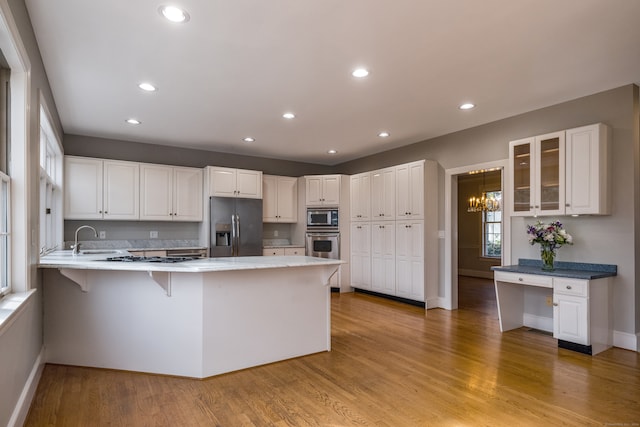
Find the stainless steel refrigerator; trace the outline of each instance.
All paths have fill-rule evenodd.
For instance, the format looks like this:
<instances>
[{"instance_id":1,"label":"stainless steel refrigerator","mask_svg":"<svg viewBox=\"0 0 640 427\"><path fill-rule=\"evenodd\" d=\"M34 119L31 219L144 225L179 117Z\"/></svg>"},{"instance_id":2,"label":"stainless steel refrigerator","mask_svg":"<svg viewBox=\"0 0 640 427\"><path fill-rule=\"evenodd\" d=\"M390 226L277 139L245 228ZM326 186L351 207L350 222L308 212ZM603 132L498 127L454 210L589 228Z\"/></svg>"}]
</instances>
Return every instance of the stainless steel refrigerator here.
<instances>
[{"instance_id":1,"label":"stainless steel refrigerator","mask_svg":"<svg viewBox=\"0 0 640 427\"><path fill-rule=\"evenodd\" d=\"M263 255L262 235L263 231L263 216L262 199L256 199L216 197L210 197L210 257L251 256Z\"/></svg>"}]
</instances>

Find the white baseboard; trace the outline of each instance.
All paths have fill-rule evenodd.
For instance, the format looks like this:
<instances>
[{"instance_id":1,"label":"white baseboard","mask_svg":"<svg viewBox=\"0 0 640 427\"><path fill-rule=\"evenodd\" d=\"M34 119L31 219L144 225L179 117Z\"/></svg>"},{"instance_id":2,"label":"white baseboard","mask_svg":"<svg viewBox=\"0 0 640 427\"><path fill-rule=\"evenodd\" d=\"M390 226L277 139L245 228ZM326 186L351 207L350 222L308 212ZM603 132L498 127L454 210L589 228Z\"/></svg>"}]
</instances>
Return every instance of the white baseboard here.
<instances>
[{"instance_id":1,"label":"white baseboard","mask_svg":"<svg viewBox=\"0 0 640 427\"><path fill-rule=\"evenodd\" d=\"M549 332L553 332L553 318L537 316L532 314L524 313L523 316L523 324L524 326L544 331Z\"/></svg>"},{"instance_id":2,"label":"white baseboard","mask_svg":"<svg viewBox=\"0 0 640 427\"><path fill-rule=\"evenodd\" d=\"M8 427L19 427L24 425L28 413L34 396L43 371L45 362L44 357L44 346L35 361L30 374L24 386L21 394L11 417L8 423Z\"/></svg>"},{"instance_id":3,"label":"white baseboard","mask_svg":"<svg viewBox=\"0 0 640 427\"><path fill-rule=\"evenodd\" d=\"M476 277L489 279L493 279L494 277L493 271L485 271L466 269L458 269L458 275L473 277Z\"/></svg>"},{"instance_id":4,"label":"white baseboard","mask_svg":"<svg viewBox=\"0 0 640 427\"><path fill-rule=\"evenodd\" d=\"M640 333L636 334L614 331L613 334L613 346L633 351L640 352Z\"/></svg>"}]
</instances>

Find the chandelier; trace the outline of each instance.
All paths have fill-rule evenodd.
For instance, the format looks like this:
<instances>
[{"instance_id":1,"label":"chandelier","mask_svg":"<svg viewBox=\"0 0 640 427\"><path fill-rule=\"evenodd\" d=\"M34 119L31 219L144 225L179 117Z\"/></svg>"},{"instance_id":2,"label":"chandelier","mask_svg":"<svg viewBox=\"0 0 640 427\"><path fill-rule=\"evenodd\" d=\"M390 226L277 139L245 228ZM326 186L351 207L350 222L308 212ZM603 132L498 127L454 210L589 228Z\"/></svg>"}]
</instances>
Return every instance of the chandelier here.
<instances>
[{"instance_id":1,"label":"chandelier","mask_svg":"<svg viewBox=\"0 0 640 427\"><path fill-rule=\"evenodd\" d=\"M486 196L486 192L483 192L481 197L471 197L469 200L469 204L467 212L482 212L484 211L491 212L500 211L500 204L499 200L492 196L488 198Z\"/></svg>"},{"instance_id":2,"label":"chandelier","mask_svg":"<svg viewBox=\"0 0 640 427\"><path fill-rule=\"evenodd\" d=\"M488 198L485 191L483 191L480 197L473 196L469 199L469 203L467 211L472 213L477 212L494 212L500 210L500 200L496 198L492 195ZM482 188L485 189L485 178L486 170L471 172L474 173L483 173L483 184Z\"/></svg>"}]
</instances>

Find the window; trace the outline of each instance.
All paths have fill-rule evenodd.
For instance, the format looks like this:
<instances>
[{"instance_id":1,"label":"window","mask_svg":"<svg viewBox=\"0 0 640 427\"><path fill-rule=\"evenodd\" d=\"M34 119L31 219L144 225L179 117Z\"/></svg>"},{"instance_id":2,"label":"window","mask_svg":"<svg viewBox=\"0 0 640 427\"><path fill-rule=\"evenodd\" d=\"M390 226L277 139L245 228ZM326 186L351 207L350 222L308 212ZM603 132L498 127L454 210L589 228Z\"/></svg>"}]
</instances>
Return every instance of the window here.
<instances>
[{"instance_id":1,"label":"window","mask_svg":"<svg viewBox=\"0 0 640 427\"><path fill-rule=\"evenodd\" d=\"M9 177L0 171L0 295L7 293L11 290L10 283L10 215L10 182Z\"/></svg>"},{"instance_id":2,"label":"window","mask_svg":"<svg viewBox=\"0 0 640 427\"><path fill-rule=\"evenodd\" d=\"M8 172L10 131L9 120L10 116L9 99L9 82L10 70L4 68L0 68L0 296L11 292L11 277L10 273L11 233L10 215L11 209L10 178L7 174Z\"/></svg>"},{"instance_id":3,"label":"window","mask_svg":"<svg viewBox=\"0 0 640 427\"><path fill-rule=\"evenodd\" d=\"M51 125L45 108L41 106L40 115L40 211L39 215L40 225L40 255L44 254L60 247L62 239L62 155L57 137Z\"/></svg>"},{"instance_id":4,"label":"window","mask_svg":"<svg viewBox=\"0 0 640 427\"><path fill-rule=\"evenodd\" d=\"M483 242L483 256L493 258L501 258L501 242L502 214L501 210L492 212L483 211L482 216ZM494 198L500 202L500 206L502 206L501 195L501 191L488 191L486 194L487 199Z\"/></svg>"}]
</instances>

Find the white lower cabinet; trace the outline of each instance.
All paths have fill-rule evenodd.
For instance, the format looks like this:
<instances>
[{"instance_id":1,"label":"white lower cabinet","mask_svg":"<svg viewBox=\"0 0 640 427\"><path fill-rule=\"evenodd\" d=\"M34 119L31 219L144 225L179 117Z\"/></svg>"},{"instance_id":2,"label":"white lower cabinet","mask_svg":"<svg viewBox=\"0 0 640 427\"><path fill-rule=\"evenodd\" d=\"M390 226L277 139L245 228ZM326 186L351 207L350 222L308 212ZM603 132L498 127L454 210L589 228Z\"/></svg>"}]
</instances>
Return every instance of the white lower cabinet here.
<instances>
[{"instance_id":1,"label":"white lower cabinet","mask_svg":"<svg viewBox=\"0 0 640 427\"><path fill-rule=\"evenodd\" d=\"M371 289L371 246L370 242L371 236L370 231L371 227L371 223L352 223L350 235L351 243L351 286L363 289Z\"/></svg>"},{"instance_id":2,"label":"white lower cabinet","mask_svg":"<svg viewBox=\"0 0 640 427\"><path fill-rule=\"evenodd\" d=\"M559 339L559 346L574 349L586 353L594 355L612 346L612 333L610 304L611 300L611 278L606 278L591 280L583 280L563 278L553 278L553 324L554 338ZM577 344L581 347L576 348L570 344Z\"/></svg>"},{"instance_id":3,"label":"white lower cabinet","mask_svg":"<svg viewBox=\"0 0 640 427\"><path fill-rule=\"evenodd\" d=\"M396 242L395 231L395 222L377 222L371 224L371 290L377 292L391 295L395 295L396 289L396 253L395 246Z\"/></svg>"},{"instance_id":4,"label":"white lower cabinet","mask_svg":"<svg viewBox=\"0 0 640 427\"><path fill-rule=\"evenodd\" d=\"M305 247L277 247L275 248L263 248L263 256L305 256Z\"/></svg>"},{"instance_id":5,"label":"white lower cabinet","mask_svg":"<svg viewBox=\"0 0 640 427\"><path fill-rule=\"evenodd\" d=\"M396 295L405 298L420 301L425 301L424 284L424 221L403 221L396 223Z\"/></svg>"}]
</instances>

